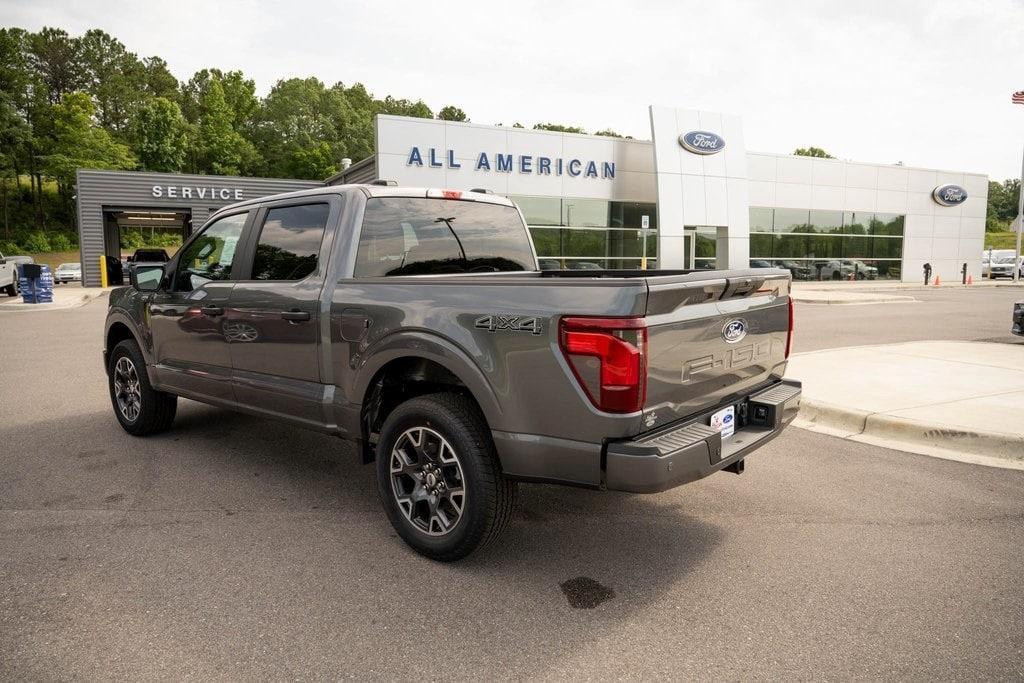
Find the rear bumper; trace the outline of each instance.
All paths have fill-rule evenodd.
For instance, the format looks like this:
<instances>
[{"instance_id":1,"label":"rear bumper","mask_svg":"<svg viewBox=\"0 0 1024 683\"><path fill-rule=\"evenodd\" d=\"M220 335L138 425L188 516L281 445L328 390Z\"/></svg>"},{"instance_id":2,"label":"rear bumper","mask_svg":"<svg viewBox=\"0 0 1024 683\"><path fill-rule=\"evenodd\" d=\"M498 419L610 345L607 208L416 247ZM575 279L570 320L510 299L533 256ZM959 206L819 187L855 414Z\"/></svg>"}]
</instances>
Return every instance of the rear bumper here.
<instances>
[{"instance_id":1,"label":"rear bumper","mask_svg":"<svg viewBox=\"0 0 1024 683\"><path fill-rule=\"evenodd\" d=\"M608 489L641 493L659 492L700 479L741 460L749 453L777 436L798 412L801 394L801 383L790 380L782 380L732 404L745 407L748 422L723 442L720 434L706 424L712 414L727 405L720 406L683 422L628 441L610 442L605 449L605 484Z\"/></svg>"}]
</instances>

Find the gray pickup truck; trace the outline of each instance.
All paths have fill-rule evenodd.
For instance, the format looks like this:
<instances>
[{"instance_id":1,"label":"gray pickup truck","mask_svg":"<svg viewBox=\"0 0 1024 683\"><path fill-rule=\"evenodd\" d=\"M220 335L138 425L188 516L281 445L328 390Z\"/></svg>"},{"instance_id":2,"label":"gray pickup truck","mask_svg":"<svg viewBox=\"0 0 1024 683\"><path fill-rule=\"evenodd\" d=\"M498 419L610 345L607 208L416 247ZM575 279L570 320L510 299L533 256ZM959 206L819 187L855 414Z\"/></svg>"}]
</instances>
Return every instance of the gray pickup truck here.
<instances>
[{"instance_id":1,"label":"gray pickup truck","mask_svg":"<svg viewBox=\"0 0 1024 683\"><path fill-rule=\"evenodd\" d=\"M793 333L789 272L784 270L684 271L540 270L523 217L511 201L486 193L415 189L373 184L321 188L240 203L216 212L167 263L133 263L128 270L132 286L112 290L105 327L104 360L115 417L130 435L154 434L172 425L178 396L334 434L358 442L365 462L376 462L379 497L396 531L418 552L438 560L457 560L495 537L509 521L517 481L544 482L632 492L658 492L724 470L741 473L745 456L778 434L798 411L800 384L783 378Z\"/></svg>"}]
</instances>

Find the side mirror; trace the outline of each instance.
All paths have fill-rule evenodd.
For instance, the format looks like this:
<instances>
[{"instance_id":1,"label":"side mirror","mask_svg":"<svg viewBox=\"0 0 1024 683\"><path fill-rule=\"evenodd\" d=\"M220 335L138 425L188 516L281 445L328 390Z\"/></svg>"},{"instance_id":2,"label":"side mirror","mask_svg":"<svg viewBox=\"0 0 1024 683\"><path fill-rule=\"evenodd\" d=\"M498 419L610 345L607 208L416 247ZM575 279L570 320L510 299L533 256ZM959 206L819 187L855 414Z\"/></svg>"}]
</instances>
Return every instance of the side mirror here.
<instances>
[{"instance_id":1,"label":"side mirror","mask_svg":"<svg viewBox=\"0 0 1024 683\"><path fill-rule=\"evenodd\" d=\"M164 268L164 264L152 263L131 263L128 268L130 283L132 287L141 292L151 292L159 289L163 281L165 273Z\"/></svg>"}]
</instances>

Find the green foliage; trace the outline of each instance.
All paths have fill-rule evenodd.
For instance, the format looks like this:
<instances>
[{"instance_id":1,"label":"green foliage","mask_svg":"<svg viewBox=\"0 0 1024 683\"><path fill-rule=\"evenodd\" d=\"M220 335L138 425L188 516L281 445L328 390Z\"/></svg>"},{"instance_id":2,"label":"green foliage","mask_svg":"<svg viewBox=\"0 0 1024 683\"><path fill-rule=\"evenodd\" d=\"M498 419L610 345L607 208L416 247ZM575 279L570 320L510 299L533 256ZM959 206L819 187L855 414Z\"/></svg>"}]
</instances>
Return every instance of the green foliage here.
<instances>
[{"instance_id":1,"label":"green foliage","mask_svg":"<svg viewBox=\"0 0 1024 683\"><path fill-rule=\"evenodd\" d=\"M76 37L59 28L45 27L36 32L0 27L0 199L3 203L1 237L11 245L27 246L22 243L37 232L64 246L64 239L53 236L63 231L74 244L74 181L77 168L125 169L321 179L335 173L342 157L360 160L374 153L374 118L378 113L432 119L435 114L424 101L386 96L379 100L360 83L327 85L314 78L283 78L264 99L257 98L255 82L239 70L203 69L181 84L159 56L138 57L116 38L96 28ZM451 103L437 111L438 120L469 121L466 112ZM583 128L539 123L535 129L582 133ZM618 136L607 129L601 135ZM43 246L35 237L32 246Z\"/></svg>"},{"instance_id":2,"label":"green foliage","mask_svg":"<svg viewBox=\"0 0 1024 683\"><path fill-rule=\"evenodd\" d=\"M821 148L811 146L807 148L797 148L793 153L794 155L821 158L830 158L828 159L836 158Z\"/></svg>"},{"instance_id":3,"label":"green foliage","mask_svg":"<svg viewBox=\"0 0 1024 683\"><path fill-rule=\"evenodd\" d=\"M457 107L449 105L442 108L437 114L437 118L441 120L463 122L467 122L468 118L463 110Z\"/></svg>"},{"instance_id":4,"label":"green foliage","mask_svg":"<svg viewBox=\"0 0 1024 683\"><path fill-rule=\"evenodd\" d=\"M24 251L31 253L41 253L53 251L53 249L46 234L38 231L30 234L20 241L20 245Z\"/></svg>"},{"instance_id":5,"label":"green foliage","mask_svg":"<svg viewBox=\"0 0 1024 683\"><path fill-rule=\"evenodd\" d=\"M92 124L94 109L91 99L84 93L65 94L60 103L51 107L52 136L45 141L46 154L43 158L46 174L69 187L73 182L78 168L120 169L132 169L136 163L134 157L126 146L115 141L107 131Z\"/></svg>"},{"instance_id":6,"label":"green foliage","mask_svg":"<svg viewBox=\"0 0 1024 683\"><path fill-rule=\"evenodd\" d=\"M1001 182L989 181L986 223L986 230L1008 230L1011 222L1018 215L1018 205L1020 194L1020 179L1012 179Z\"/></svg>"},{"instance_id":7,"label":"green foliage","mask_svg":"<svg viewBox=\"0 0 1024 683\"><path fill-rule=\"evenodd\" d=\"M69 251L76 247L78 243L74 243L68 233L60 232L50 234L47 238L50 247L50 251Z\"/></svg>"},{"instance_id":8,"label":"green foliage","mask_svg":"<svg viewBox=\"0 0 1024 683\"><path fill-rule=\"evenodd\" d=\"M17 255L22 251L20 245L19 245L13 241L7 240L0 240L0 254L7 255Z\"/></svg>"},{"instance_id":9,"label":"green foliage","mask_svg":"<svg viewBox=\"0 0 1024 683\"><path fill-rule=\"evenodd\" d=\"M549 131L569 133L586 134L586 132L582 127L570 126L560 124L542 123L538 123L533 126L533 130L545 130Z\"/></svg>"},{"instance_id":10,"label":"green foliage","mask_svg":"<svg viewBox=\"0 0 1024 683\"><path fill-rule=\"evenodd\" d=\"M200 119L198 140L200 147L201 171L221 175L240 175L243 163L255 155L251 143L240 135L234 128L234 113L226 101L223 88L219 81L211 81L200 103Z\"/></svg>"},{"instance_id":11,"label":"green foliage","mask_svg":"<svg viewBox=\"0 0 1024 683\"><path fill-rule=\"evenodd\" d=\"M138 155L140 165L144 170L166 172L180 172L184 164L187 146L187 126L177 104L163 97L154 97L140 106L133 116L131 134L133 147Z\"/></svg>"},{"instance_id":12,"label":"green foliage","mask_svg":"<svg viewBox=\"0 0 1024 683\"><path fill-rule=\"evenodd\" d=\"M613 130L609 129L605 129L597 132L593 134L597 136L602 136L618 138L623 138L626 137L617 132Z\"/></svg>"}]
</instances>

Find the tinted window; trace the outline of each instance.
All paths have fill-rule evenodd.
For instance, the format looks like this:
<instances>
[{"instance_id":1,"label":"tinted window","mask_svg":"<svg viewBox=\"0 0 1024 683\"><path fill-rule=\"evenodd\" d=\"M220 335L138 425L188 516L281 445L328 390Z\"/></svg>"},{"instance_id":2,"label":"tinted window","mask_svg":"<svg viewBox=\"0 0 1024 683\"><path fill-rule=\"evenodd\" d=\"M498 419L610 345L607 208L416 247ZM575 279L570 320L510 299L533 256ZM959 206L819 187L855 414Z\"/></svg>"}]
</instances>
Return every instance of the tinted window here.
<instances>
[{"instance_id":1,"label":"tinted window","mask_svg":"<svg viewBox=\"0 0 1024 683\"><path fill-rule=\"evenodd\" d=\"M299 280L316 271L321 242L329 213L329 204L312 204L274 208L269 210L261 230L256 250L251 278L255 280Z\"/></svg>"},{"instance_id":2,"label":"tinted window","mask_svg":"<svg viewBox=\"0 0 1024 683\"><path fill-rule=\"evenodd\" d=\"M179 260L175 277L175 289L182 291L191 291L211 281L229 279L237 245L247 218L248 213L241 213L220 219L206 227L203 231L186 249Z\"/></svg>"},{"instance_id":3,"label":"tinted window","mask_svg":"<svg viewBox=\"0 0 1024 683\"><path fill-rule=\"evenodd\" d=\"M475 272L523 271L535 269L529 238L519 214L515 208L481 202L423 198L374 198L367 200L354 274L359 277Z\"/></svg>"}]
</instances>

